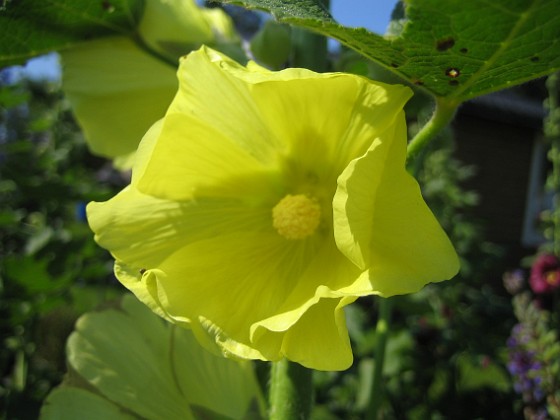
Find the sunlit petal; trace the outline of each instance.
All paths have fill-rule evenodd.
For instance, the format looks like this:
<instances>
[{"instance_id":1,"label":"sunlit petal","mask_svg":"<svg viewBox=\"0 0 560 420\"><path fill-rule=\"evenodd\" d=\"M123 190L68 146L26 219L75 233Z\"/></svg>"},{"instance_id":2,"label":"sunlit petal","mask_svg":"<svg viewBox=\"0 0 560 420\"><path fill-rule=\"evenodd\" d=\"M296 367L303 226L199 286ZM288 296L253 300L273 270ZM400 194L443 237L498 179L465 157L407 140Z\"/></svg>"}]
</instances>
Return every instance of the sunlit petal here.
<instances>
[{"instance_id":1,"label":"sunlit petal","mask_svg":"<svg viewBox=\"0 0 560 420\"><path fill-rule=\"evenodd\" d=\"M406 130L403 114L396 124L376 140L364 156L353 161L339 178L339 187L335 200L335 234L339 248L359 267L365 270L363 276L371 282L372 291L383 296L415 292L427 283L449 279L455 275L459 268L458 258L448 238L423 200L418 183L405 171L404 164L406 152Z\"/></svg>"}]
</instances>

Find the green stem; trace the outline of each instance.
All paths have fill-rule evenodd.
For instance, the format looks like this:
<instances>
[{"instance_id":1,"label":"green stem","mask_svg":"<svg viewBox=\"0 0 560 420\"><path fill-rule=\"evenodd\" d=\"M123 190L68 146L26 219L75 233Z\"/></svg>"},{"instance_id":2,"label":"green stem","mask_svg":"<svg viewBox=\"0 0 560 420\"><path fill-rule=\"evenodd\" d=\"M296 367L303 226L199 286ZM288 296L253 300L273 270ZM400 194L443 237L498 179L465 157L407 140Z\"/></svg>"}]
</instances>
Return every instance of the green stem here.
<instances>
[{"instance_id":1,"label":"green stem","mask_svg":"<svg viewBox=\"0 0 560 420\"><path fill-rule=\"evenodd\" d=\"M271 368L271 379L269 397L270 407L269 420L285 420L308 419L310 415L312 404L312 370L305 368L298 364L290 362L286 359L277 362L273 362Z\"/></svg>"},{"instance_id":2,"label":"green stem","mask_svg":"<svg viewBox=\"0 0 560 420\"><path fill-rule=\"evenodd\" d=\"M175 69L179 66L179 61L178 57L176 58L172 58L164 55L154 50L147 45L138 33L134 33L132 37L133 40L139 48L145 52L161 62L170 66Z\"/></svg>"},{"instance_id":3,"label":"green stem","mask_svg":"<svg viewBox=\"0 0 560 420\"><path fill-rule=\"evenodd\" d=\"M386 298L379 298L379 316L376 328L375 364L374 373L369 409L367 415L367 420L378 420L379 410L383 400L382 396L383 392L382 384L383 380L383 368L385 357L385 353L388 336L391 313L391 306L392 301Z\"/></svg>"},{"instance_id":4,"label":"green stem","mask_svg":"<svg viewBox=\"0 0 560 420\"><path fill-rule=\"evenodd\" d=\"M409 143L407 151L407 161L410 162L414 160L420 152L423 149L434 139L435 139L442 129L443 129L451 122L460 103L460 101L445 99L447 98L436 98L435 111L431 118L421 129Z\"/></svg>"}]
</instances>

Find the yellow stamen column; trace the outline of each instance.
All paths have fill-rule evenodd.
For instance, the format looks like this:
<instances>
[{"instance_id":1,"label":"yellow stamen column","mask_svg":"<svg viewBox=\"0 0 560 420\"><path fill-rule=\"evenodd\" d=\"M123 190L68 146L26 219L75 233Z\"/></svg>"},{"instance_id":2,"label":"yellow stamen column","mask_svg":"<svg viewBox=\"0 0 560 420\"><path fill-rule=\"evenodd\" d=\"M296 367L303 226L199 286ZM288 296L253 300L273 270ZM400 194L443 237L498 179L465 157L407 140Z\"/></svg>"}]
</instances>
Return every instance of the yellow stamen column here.
<instances>
[{"instance_id":1,"label":"yellow stamen column","mask_svg":"<svg viewBox=\"0 0 560 420\"><path fill-rule=\"evenodd\" d=\"M278 202L278 204L273 208L272 213L273 226L279 234L287 239L294 240L303 239L313 234L319 226L321 219L321 209L319 203L314 199L302 194L294 195L288 194Z\"/></svg>"}]
</instances>

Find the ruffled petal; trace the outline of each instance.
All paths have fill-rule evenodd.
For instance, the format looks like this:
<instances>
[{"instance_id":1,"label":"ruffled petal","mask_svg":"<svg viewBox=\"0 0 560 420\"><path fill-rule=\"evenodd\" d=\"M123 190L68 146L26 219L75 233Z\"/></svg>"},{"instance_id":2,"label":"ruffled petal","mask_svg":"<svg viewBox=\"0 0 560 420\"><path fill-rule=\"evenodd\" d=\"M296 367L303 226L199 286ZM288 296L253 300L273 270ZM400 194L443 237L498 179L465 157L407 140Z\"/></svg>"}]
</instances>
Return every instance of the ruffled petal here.
<instances>
[{"instance_id":1,"label":"ruffled petal","mask_svg":"<svg viewBox=\"0 0 560 420\"><path fill-rule=\"evenodd\" d=\"M416 292L427 283L445 280L454 276L459 268L459 261L453 246L422 198L418 184L406 171L404 167L406 152L406 127L403 113L394 126L378 137L364 156L353 161L339 178L339 185L334 201L334 220L335 236L339 249L358 266L364 270L360 281L369 280L372 292L384 296Z\"/></svg>"},{"instance_id":2,"label":"ruffled petal","mask_svg":"<svg viewBox=\"0 0 560 420\"><path fill-rule=\"evenodd\" d=\"M353 264L332 244L324 243L317 251L316 255L302 274L286 299L277 310L275 315L262 320L251 326L251 338L252 342L258 342L266 331L282 332L287 330L297 323L307 310L324 298L337 298L349 296L363 296L371 294L370 288L359 287L356 282L362 272ZM326 260L330 264L325 264Z\"/></svg>"},{"instance_id":3,"label":"ruffled petal","mask_svg":"<svg viewBox=\"0 0 560 420\"><path fill-rule=\"evenodd\" d=\"M163 116L178 88L174 69L140 50L130 39L123 37L111 37L97 40L61 52L63 70L63 89L71 103L75 114L93 153L108 157L127 155L135 151L143 135L152 124Z\"/></svg>"},{"instance_id":4,"label":"ruffled petal","mask_svg":"<svg viewBox=\"0 0 560 420\"><path fill-rule=\"evenodd\" d=\"M115 275L124 286L129 290L143 303L159 316L171 322L174 321L164 310L158 298L158 290L157 283L158 275L160 278L166 275L160 270L155 270L145 271L136 267L132 267L119 260L115 261L114 270ZM183 326L188 326L188 320L184 320Z\"/></svg>"},{"instance_id":5,"label":"ruffled petal","mask_svg":"<svg viewBox=\"0 0 560 420\"><path fill-rule=\"evenodd\" d=\"M282 352L287 358L307 367L322 370L345 370L351 366L353 357L343 308L357 299L357 297L347 297L340 299L321 299L316 305L312 306L298 322L286 332L282 347Z\"/></svg>"},{"instance_id":6,"label":"ruffled petal","mask_svg":"<svg viewBox=\"0 0 560 420\"><path fill-rule=\"evenodd\" d=\"M309 302L303 310L286 314L280 314L254 325L252 338L254 347L259 349L267 360L278 360L284 356L307 367L322 370L344 370L352 364L352 354L344 314L343 307L355 301L358 296L335 297L337 294L324 287L320 287L317 292L316 297ZM318 351L318 349L328 349L328 351Z\"/></svg>"},{"instance_id":7,"label":"ruffled petal","mask_svg":"<svg viewBox=\"0 0 560 420\"><path fill-rule=\"evenodd\" d=\"M322 298L317 300L315 304L311 305L296 322L288 328L276 331L263 328L258 329L258 336L253 345L258 348L266 360L277 361L284 357L310 368L320 370L346 370L352 363L353 358L343 308L358 298L349 296L342 298Z\"/></svg>"},{"instance_id":8,"label":"ruffled petal","mask_svg":"<svg viewBox=\"0 0 560 420\"><path fill-rule=\"evenodd\" d=\"M352 362L348 357L347 330L338 310L357 297L356 290L337 291L317 284L326 283L334 287L350 283L359 276L360 271L337 251L333 244L324 246L316 242L286 244L284 239L275 234L238 234L233 236L221 236L213 240L198 242L184 248L160 265L160 269L147 271L133 286L126 284L137 296L151 307L155 303L160 306L157 311L167 318L191 327L204 346L216 352L216 344L223 353L234 357L278 360L285 356L307 365L313 364L312 357L318 341L329 343L328 348L334 349L324 362L317 360L316 368L338 370ZM325 302L338 301L342 295L344 304L319 310L319 317L332 320L332 327L316 333L317 339L299 342L298 359L292 358L298 334L288 342L289 333L293 328L304 333L310 321L305 321L309 311L317 312L316 306L323 308ZM156 277L157 290L151 289L154 280L152 276ZM323 264L327 257L331 264ZM134 288L142 289L139 294Z\"/></svg>"},{"instance_id":9,"label":"ruffled petal","mask_svg":"<svg viewBox=\"0 0 560 420\"><path fill-rule=\"evenodd\" d=\"M158 267L165 273L165 277L158 277L158 297L165 311L171 316L183 316L194 322L201 317L215 325L233 340L250 345L249 327L254 323L274 315L293 291L301 276L317 252L318 241L294 242L290 243L271 230L267 232L240 232L229 235L224 235L190 244L173 254Z\"/></svg>"}]
</instances>

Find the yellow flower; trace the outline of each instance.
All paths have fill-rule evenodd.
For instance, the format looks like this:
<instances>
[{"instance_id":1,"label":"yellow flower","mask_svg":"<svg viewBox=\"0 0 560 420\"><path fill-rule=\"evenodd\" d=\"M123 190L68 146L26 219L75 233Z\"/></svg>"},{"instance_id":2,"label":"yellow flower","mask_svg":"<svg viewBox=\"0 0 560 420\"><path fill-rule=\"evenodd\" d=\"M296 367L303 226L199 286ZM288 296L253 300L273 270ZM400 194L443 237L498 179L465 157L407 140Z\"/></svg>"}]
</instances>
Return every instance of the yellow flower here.
<instances>
[{"instance_id":1,"label":"yellow flower","mask_svg":"<svg viewBox=\"0 0 560 420\"><path fill-rule=\"evenodd\" d=\"M76 117L92 152L98 155L115 159L115 166L125 169L131 168L139 141L152 124L163 117L168 106L177 90L176 63L179 57L204 43L216 45L229 51L238 48L232 20L220 9L200 9L193 0L147 0L138 28L139 39L156 54L151 55L130 37L118 36L103 38L83 43L61 52L63 71L63 89L71 104ZM165 58L167 62L157 59L156 55Z\"/></svg>"},{"instance_id":2,"label":"yellow flower","mask_svg":"<svg viewBox=\"0 0 560 420\"><path fill-rule=\"evenodd\" d=\"M402 294L416 291L427 283L451 278L458 270L458 260L450 242L423 201L417 183L405 172L406 134L403 106L411 95L409 88L375 83L359 76L337 73L318 74L302 68L271 72L251 62L246 68L206 46L182 59L178 74L180 88L165 117L148 131L140 145L130 185L110 201L88 205L88 218L98 243L112 252L116 260L115 271L119 280L154 311L172 322L191 328L201 343L210 348L217 346L224 354L249 359L278 360L284 357L310 368L341 371L352 364L352 356L343 308L361 296Z\"/></svg>"}]
</instances>

